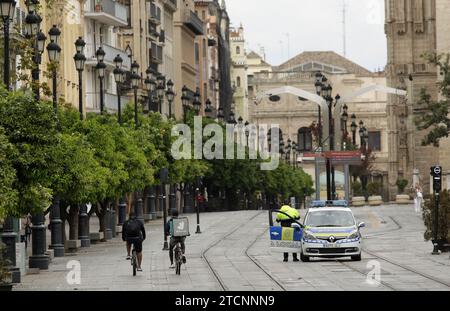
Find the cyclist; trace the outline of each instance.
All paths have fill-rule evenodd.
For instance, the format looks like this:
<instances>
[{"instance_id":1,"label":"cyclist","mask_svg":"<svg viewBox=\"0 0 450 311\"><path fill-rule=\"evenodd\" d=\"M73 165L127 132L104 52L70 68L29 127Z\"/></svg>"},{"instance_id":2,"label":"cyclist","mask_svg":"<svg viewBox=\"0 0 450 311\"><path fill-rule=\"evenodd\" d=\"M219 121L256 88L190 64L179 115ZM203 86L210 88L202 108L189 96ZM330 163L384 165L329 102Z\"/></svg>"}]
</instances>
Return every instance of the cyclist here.
<instances>
[{"instance_id":1,"label":"cyclist","mask_svg":"<svg viewBox=\"0 0 450 311\"><path fill-rule=\"evenodd\" d=\"M186 237L176 237L172 236L170 230L173 219L178 217L179 215L178 210L176 209L172 209L171 211L172 217L166 224L165 228L166 234L166 236L170 236L169 249L169 253L170 263L171 261L170 269L174 269L175 267L173 260L174 256L174 248L177 243L181 243L182 255L183 253L182 259L183 263L186 263L185 250L185 241Z\"/></svg>"},{"instance_id":2,"label":"cyclist","mask_svg":"<svg viewBox=\"0 0 450 311\"><path fill-rule=\"evenodd\" d=\"M134 245L137 255L137 271L142 272L141 264L142 262L142 243L146 238L146 234L145 229L143 223L136 218L133 210L131 210L129 215L129 219L124 222L122 230L122 239L127 242L126 247L127 251L127 255L126 259L129 260L131 259L130 253L131 251L131 245Z\"/></svg>"},{"instance_id":3,"label":"cyclist","mask_svg":"<svg viewBox=\"0 0 450 311\"><path fill-rule=\"evenodd\" d=\"M282 227L290 227L294 223L293 219L298 220L300 219L300 216L297 210L293 208L289 205L290 201L289 200L285 200L283 205L280 209L280 211L286 213L284 214L282 213L278 213L276 219L276 221L280 223ZM293 259L294 263L299 261L297 254L298 253L293 253ZM284 257L284 262L288 262L289 253L283 253ZM287 214L292 217L292 219L285 215Z\"/></svg>"}]
</instances>

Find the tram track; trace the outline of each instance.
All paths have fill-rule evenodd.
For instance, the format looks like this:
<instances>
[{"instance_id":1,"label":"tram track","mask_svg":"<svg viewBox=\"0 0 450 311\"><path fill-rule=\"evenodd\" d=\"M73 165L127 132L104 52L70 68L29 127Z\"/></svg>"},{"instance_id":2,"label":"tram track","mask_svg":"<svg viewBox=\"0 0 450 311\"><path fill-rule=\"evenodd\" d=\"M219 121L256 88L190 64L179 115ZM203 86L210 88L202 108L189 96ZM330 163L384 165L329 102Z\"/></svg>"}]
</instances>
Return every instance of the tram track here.
<instances>
[{"instance_id":1,"label":"tram track","mask_svg":"<svg viewBox=\"0 0 450 311\"><path fill-rule=\"evenodd\" d=\"M243 228L243 224L247 224L247 228L250 222L267 211L263 211L256 214L251 217L240 223L231 230L208 246L202 253L202 257L207 264L212 273L223 291L229 291L229 288L221 277L219 273L214 267L212 263L212 259L207 256L208 252L210 251L219 244L237 232L238 230ZM267 233L267 228L262 233L257 236L247 247L244 252L246 257L251 260L253 264L261 270L280 290L285 291L287 290L274 276L270 274L256 258L252 257L249 253L249 251L263 235Z\"/></svg>"}]
</instances>

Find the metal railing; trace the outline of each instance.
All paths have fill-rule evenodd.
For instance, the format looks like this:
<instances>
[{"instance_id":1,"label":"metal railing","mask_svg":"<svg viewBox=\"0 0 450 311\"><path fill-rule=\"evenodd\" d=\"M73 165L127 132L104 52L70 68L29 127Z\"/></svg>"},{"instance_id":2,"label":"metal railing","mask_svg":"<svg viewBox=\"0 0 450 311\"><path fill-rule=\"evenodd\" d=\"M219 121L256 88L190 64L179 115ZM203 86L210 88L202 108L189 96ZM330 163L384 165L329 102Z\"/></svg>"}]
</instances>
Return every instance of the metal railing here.
<instances>
[{"instance_id":1,"label":"metal railing","mask_svg":"<svg viewBox=\"0 0 450 311\"><path fill-rule=\"evenodd\" d=\"M127 7L115 1L111 0L91 0L86 3L85 8L86 12L93 13L98 13L102 12L108 14L126 22L128 18L128 12Z\"/></svg>"},{"instance_id":2,"label":"metal railing","mask_svg":"<svg viewBox=\"0 0 450 311\"><path fill-rule=\"evenodd\" d=\"M103 44L101 45L105 53L105 57L104 62L110 64L114 63L114 58L119 54L123 60L123 65L124 69L130 69L131 67L131 62L127 54L127 53L120 49L111 46L107 44ZM96 51L100 45L95 45L88 43L85 48L85 54L88 61L96 60Z\"/></svg>"}]
</instances>

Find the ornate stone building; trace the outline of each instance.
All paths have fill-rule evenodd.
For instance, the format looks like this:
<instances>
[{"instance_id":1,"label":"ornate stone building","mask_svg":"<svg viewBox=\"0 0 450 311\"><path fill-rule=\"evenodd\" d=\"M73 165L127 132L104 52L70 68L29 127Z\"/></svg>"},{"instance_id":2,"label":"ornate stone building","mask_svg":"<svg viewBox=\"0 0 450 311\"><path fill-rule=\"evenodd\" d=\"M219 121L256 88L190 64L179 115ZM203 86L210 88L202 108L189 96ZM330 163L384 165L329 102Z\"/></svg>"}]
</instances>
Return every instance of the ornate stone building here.
<instances>
[{"instance_id":1,"label":"ornate stone building","mask_svg":"<svg viewBox=\"0 0 450 311\"><path fill-rule=\"evenodd\" d=\"M439 75L436 67L428 63L423 57L423 53L449 53L449 41L450 43L448 24L450 18L448 14L450 9L448 1L438 0L385 0L386 18L385 30L388 42L388 61L386 72L388 86L407 89L409 97L405 101L389 95L388 101L389 143L391 152L389 154L389 185L391 189L391 193L395 193L395 181L401 177L408 179L412 183L420 182L426 193L430 188L430 182L429 170L432 165L439 164L447 171L450 167L449 144L448 140L442 141L440 148L420 145L426 132L417 130L413 119L425 109L418 104L421 91L424 87L434 100L438 98L436 83Z\"/></svg>"},{"instance_id":2,"label":"ornate stone building","mask_svg":"<svg viewBox=\"0 0 450 311\"><path fill-rule=\"evenodd\" d=\"M315 95L315 72L320 71L326 76L333 87L333 97L339 94L348 106L349 115L356 113L357 123L362 119L369 133L369 145L374 151L376 159L371 180L381 182L383 186L383 197L387 200L389 196L388 181L389 159L388 128L388 118L386 109L387 97L383 90L386 85L386 79L384 73L373 73L351 61L331 51L322 52L305 52L298 55L281 65L272 69L253 73L252 84L255 94L259 94L285 86L290 86ZM285 143L289 138L298 145L300 153L314 152L317 142L313 141L313 136L310 128L313 122L318 122L318 105L304 98L287 94L282 94L279 102L273 102L266 98L259 102L251 103L252 107L250 115L251 121L256 124L279 125ZM343 167L336 166L336 173L337 187L339 195L343 198L344 182L344 176ZM322 197L325 197L325 166L321 167L320 181L322 190ZM314 164L301 164L306 172L315 178ZM340 136L336 135L336 145L339 149L341 141ZM347 133L351 133L350 120L347 124ZM359 136L356 132L356 144L360 145ZM334 116L340 119L340 113ZM365 92L358 93L362 88ZM324 139L329 136L324 133Z\"/></svg>"}]
</instances>

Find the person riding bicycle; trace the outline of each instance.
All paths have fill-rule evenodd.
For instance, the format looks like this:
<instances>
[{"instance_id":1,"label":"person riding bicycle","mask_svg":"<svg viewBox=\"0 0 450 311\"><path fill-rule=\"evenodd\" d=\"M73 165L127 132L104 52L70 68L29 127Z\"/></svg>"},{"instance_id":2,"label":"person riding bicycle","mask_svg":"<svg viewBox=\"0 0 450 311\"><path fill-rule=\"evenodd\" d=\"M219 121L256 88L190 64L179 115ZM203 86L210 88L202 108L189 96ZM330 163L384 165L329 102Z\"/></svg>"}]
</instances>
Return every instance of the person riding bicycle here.
<instances>
[{"instance_id":1,"label":"person riding bicycle","mask_svg":"<svg viewBox=\"0 0 450 311\"><path fill-rule=\"evenodd\" d=\"M129 215L129 219L124 222L122 230L122 240L127 242L126 247L127 251L127 255L126 259L129 260L131 259L130 253L131 251L131 245L133 245L135 250L137 254L137 267L138 265L137 271L143 272L141 266L142 260L142 243L146 238L146 234L144 226L142 222L138 220L135 216L134 211L131 211Z\"/></svg>"},{"instance_id":2,"label":"person riding bicycle","mask_svg":"<svg viewBox=\"0 0 450 311\"><path fill-rule=\"evenodd\" d=\"M185 241L186 237L175 237L171 235L171 224L175 218L176 219L179 215L178 211L177 209L173 209L171 210L172 218L166 223L165 230L166 236L170 236L169 249L169 253L170 263L171 261L170 269L174 269L175 268L174 261L174 249L177 243L180 243L183 256L182 255L182 259L183 263L186 263L185 250Z\"/></svg>"},{"instance_id":3,"label":"person riding bicycle","mask_svg":"<svg viewBox=\"0 0 450 311\"><path fill-rule=\"evenodd\" d=\"M290 202L289 200L285 200L283 205L280 209L280 211L284 213L278 213L276 219L276 221L280 223L282 227L291 227L294 222L294 220L298 220L300 219L300 215L298 211L290 206ZM294 263L299 261L297 254L298 253L293 253L293 259ZM289 253L283 253L284 257L284 262L288 262ZM290 217L286 216L289 215Z\"/></svg>"}]
</instances>

